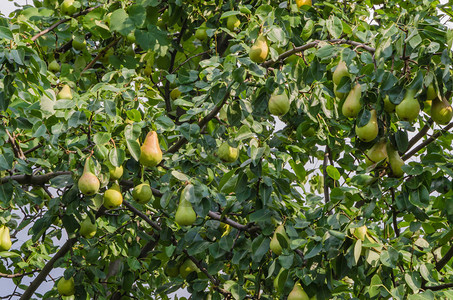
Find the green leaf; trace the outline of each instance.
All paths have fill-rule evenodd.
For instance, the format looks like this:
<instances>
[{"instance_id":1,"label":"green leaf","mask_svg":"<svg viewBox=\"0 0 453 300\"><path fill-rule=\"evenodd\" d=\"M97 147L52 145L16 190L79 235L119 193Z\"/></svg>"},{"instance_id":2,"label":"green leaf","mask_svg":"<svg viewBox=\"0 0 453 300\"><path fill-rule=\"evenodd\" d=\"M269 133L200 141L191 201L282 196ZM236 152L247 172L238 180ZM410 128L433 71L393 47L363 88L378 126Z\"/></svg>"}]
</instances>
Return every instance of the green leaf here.
<instances>
[{"instance_id":1,"label":"green leaf","mask_svg":"<svg viewBox=\"0 0 453 300\"><path fill-rule=\"evenodd\" d=\"M185 174L177 171L173 170L171 173L173 177L177 178L179 180L184 182L189 181L190 178Z\"/></svg>"},{"instance_id":2,"label":"green leaf","mask_svg":"<svg viewBox=\"0 0 453 300\"><path fill-rule=\"evenodd\" d=\"M263 257L269 250L270 240L269 238L262 235L260 235L260 236L254 239L252 243L252 260L255 262L260 262Z\"/></svg>"},{"instance_id":3,"label":"green leaf","mask_svg":"<svg viewBox=\"0 0 453 300\"><path fill-rule=\"evenodd\" d=\"M93 141L98 145L103 145L108 143L111 137L110 133L104 132L97 132L93 137Z\"/></svg>"},{"instance_id":4,"label":"green leaf","mask_svg":"<svg viewBox=\"0 0 453 300\"><path fill-rule=\"evenodd\" d=\"M126 139L126 144L129 151L132 157L138 162L141 154L141 150L140 145L136 140Z\"/></svg>"},{"instance_id":5,"label":"green leaf","mask_svg":"<svg viewBox=\"0 0 453 300\"><path fill-rule=\"evenodd\" d=\"M335 180L339 180L341 177L341 176L339 172L336 167L332 166L333 165L329 165L326 167L326 171L329 176L333 179Z\"/></svg>"},{"instance_id":6,"label":"green leaf","mask_svg":"<svg viewBox=\"0 0 453 300\"><path fill-rule=\"evenodd\" d=\"M329 32L333 37L333 38L337 38L336 39L340 37L343 31L343 25L340 19L334 15L331 15L327 21L326 20L326 25Z\"/></svg>"},{"instance_id":7,"label":"green leaf","mask_svg":"<svg viewBox=\"0 0 453 300\"><path fill-rule=\"evenodd\" d=\"M112 165L116 167L120 167L123 163L125 159L125 151L122 149L118 148L114 148L109 151L109 160Z\"/></svg>"},{"instance_id":8,"label":"green leaf","mask_svg":"<svg viewBox=\"0 0 453 300\"><path fill-rule=\"evenodd\" d=\"M359 239L358 239L355 244L354 249L354 258L355 264L357 264L360 258L362 249L362 241Z\"/></svg>"},{"instance_id":9,"label":"green leaf","mask_svg":"<svg viewBox=\"0 0 453 300\"><path fill-rule=\"evenodd\" d=\"M13 40L13 36L12 33L9 29L9 28L2 26L0 26L0 38L1 38L9 40Z\"/></svg>"},{"instance_id":10,"label":"green leaf","mask_svg":"<svg viewBox=\"0 0 453 300\"><path fill-rule=\"evenodd\" d=\"M134 23L129 17L127 13L124 9L116 9L112 14L110 18L110 28L114 31L116 31L120 33L125 36L135 29L135 27Z\"/></svg>"}]
</instances>

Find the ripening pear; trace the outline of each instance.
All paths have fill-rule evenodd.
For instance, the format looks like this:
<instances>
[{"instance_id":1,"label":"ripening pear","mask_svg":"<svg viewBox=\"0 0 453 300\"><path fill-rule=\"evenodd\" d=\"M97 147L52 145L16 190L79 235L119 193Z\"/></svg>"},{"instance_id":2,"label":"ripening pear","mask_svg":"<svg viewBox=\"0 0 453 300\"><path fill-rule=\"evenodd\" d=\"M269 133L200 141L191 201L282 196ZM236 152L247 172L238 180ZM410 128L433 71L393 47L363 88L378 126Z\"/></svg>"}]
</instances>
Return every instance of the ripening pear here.
<instances>
[{"instance_id":1,"label":"ripening pear","mask_svg":"<svg viewBox=\"0 0 453 300\"><path fill-rule=\"evenodd\" d=\"M373 164L377 163L385 159L386 161L388 158L386 143L385 139L382 139L370 148L366 153L366 165L369 166Z\"/></svg>"},{"instance_id":2,"label":"ripening pear","mask_svg":"<svg viewBox=\"0 0 453 300\"><path fill-rule=\"evenodd\" d=\"M59 63L55 60L53 60L48 66L48 70L54 73L56 73L60 71L60 67Z\"/></svg>"},{"instance_id":3,"label":"ripening pear","mask_svg":"<svg viewBox=\"0 0 453 300\"><path fill-rule=\"evenodd\" d=\"M401 120L410 122L416 119L419 114L420 110L420 106L418 100L415 98L416 90L408 89L410 90L407 90L404 98L401 102L401 103L397 105L395 109L398 116Z\"/></svg>"},{"instance_id":4,"label":"ripening pear","mask_svg":"<svg viewBox=\"0 0 453 300\"><path fill-rule=\"evenodd\" d=\"M283 93L278 93L279 91L272 94L269 100L268 105L269 112L273 115L278 116L282 116L286 114L289 111L290 107L290 102L287 94L286 91L281 92Z\"/></svg>"},{"instance_id":5,"label":"ripening pear","mask_svg":"<svg viewBox=\"0 0 453 300\"><path fill-rule=\"evenodd\" d=\"M452 118L453 114L452 108L446 99L444 97L441 101L439 98L435 98L432 102L431 109L431 116L432 118L437 124L444 125L448 124Z\"/></svg>"},{"instance_id":6,"label":"ripening pear","mask_svg":"<svg viewBox=\"0 0 453 300\"><path fill-rule=\"evenodd\" d=\"M346 93L338 92L337 90L337 86L338 85L334 84L334 93L337 98L341 100L345 98L344 97L346 96Z\"/></svg>"},{"instance_id":7,"label":"ripening pear","mask_svg":"<svg viewBox=\"0 0 453 300\"><path fill-rule=\"evenodd\" d=\"M201 41L205 40L207 37L206 29L207 28L202 27L198 28L195 32L195 38Z\"/></svg>"},{"instance_id":8,"label":"ripening pear","mask_svg":"<svg viewBox=\"0 0 453 300\"><path fill-rule=\"evenodd\" d=\"M338 85L343 77L348 76L350 75L347 67L345 61L340 61L337 66L333 74L333 81L335 85Z\"/></svg>"},{"instance_id":9,"label":"ripening pear","mask_svg":"<svg viewBox=\"0 0 453 300\"><path fill-rule=\"evenodd\" d=\"M104 196L104 201L103 205L108 209L113 209L118 207L122 204L123 200L123 196L122 196L120 188L118 184L113 184L109 189L105 191Z\"/></svg>"},{"instance_id":10,"label":"ripening pear","mask_svg":"<svg viewBox=\"0 0 453 300\"><path fill-rule=\"evenodd\" d=\"M217 154L219 158L226 162L230 162L228 163L234 162L237 160L239 153L239 152L238 148L233 148L235 147L230 146L228 142L223 142L219 148L218 149Z\"/></svg>"},{"instance_id":11,"label":"ripening pear","mask_svg":"<svg viewBox=\"0 0 453 300\"><path fill-rule=\"evenodd\" d=\"M387 94L384 98L383 103L384 101L384 110L389 113L390 113L395 111L396 105L391 102L388 95Z\"/></svg>"},{"instance_id":12,"label":"ripening pear","mask_svg":"<svg viewBox=\"0 0 453 300\"><path fill-rule=\"evenodd\" d=\"M80 225L80 227L79 234L88 239L93 237L96 233L97 227L95 223L92 223L91 219L87 216L82 222Z\"/></svg>"},{"instance_id":13,"label":"ripening pear","mask_svg":"<svg viewBox=\"0 0 453 300\"><path fill-rule=\"evenodd\" d=\"M312 0L296 0L297 7L299 8L304 5L311 6L312 6Z\"/></svg>"},{"instance_id":14,"label":"ripening pear","mask_svg":"<svg viewBox=\"0 0 453 300\"><path fill-rule=\"evenodd\" d=\"M281 255L283 250L281 246L277 237L277 233L278 234L282 235L289 245L289 243L290 241L288 236L287 235L283 224L282 224L278 226L274 232L273 236L270 243L270 249L277 255Z\"/></svg>"},{"instance_id":15,"label":"ripening pear","mask_svg":"<svg viewBox=\"0 0 453 300\"><path fill-rule=\"evenodd\" d=\"M142 165L149 167L154 167L158 165L162 160L162 151L161 151L157 134L155 131L150 131L147 135L141 148L141 152L140 156L139 161Z\"/></svg>"},{"instance_id":16,"label":"ripening pear","mask_svg":"<svg viewBox=\"0 0 453 300\"><path fill-rule=\"evenodd\" d=\"M114 166L109 162L106 163L106 164L109 170L109 172L110 178L109 176L110 181L114 181L120 179L122 176L124 171L123 166L118 167Z\"/></svg>"},{"instance_id":17,"label":"ripening pear","mask_svg":"<svg viewBox=\"0 0 453 300\"><path fill-rule=\"evenodd\" d=\"M429 100L434 100L437 96L437 94L433 83L432 83L428 86L427 91L426 98L427 102Z\"/></svg>"},{"instance_id":18,"label":"ripening pear","mask_svg":"<svg viewBox=\"0 0 453 300\"><path fill-rule=\"evenodd\" d=\"M287 300L309 300L309 296L307 294L303 289L300 283L298 282L294 285L293 289L288 296Z\"/></svg>"},{"instance_id":19,"label":"ripening pear","mask_svg":"<svg viewBox=\"0 0 453 300\"><path fill-rule=\"evenodd\" d=\"M197 274L200 270L199 269L192 260L188 259L186 259L181 265L179 269L179 273L181 276L181 277L185 279L189 274L193 272L197 272Z\"/></svg>"},{"instance_id":20,"label":"ripening pear","mask_svg":"<svg viewBox=\"0 0 453 300\"><path fill-rule=\"evenodd\" d=\"M181 93L179 89L177 88L173 89L170 93L170 96L171 100L174 100L180 97Z\"/></svg>"},{"instance_id":21,"label":"ripening pear","mask_svg":"<svg viewBox=\"0 0 453 300\"><path fill-rule=\"evenodd\" d=\"M261 63L265 61L268 55L269 49L266 37L262 35L259 35L254 44L251 48L249 54L251 60L256 63Z\"/></svg>"},{"instance_id":22,"label":"ripening pear","mask_svg":"<svg viewBox=\"0 0 453 300\"><path fill-rule=\"evenodd\" d=\"M364 126L360 127L356 126L356 133L360 140L364 141L365 142L369 142L373 140L377 137L379 130L377 119L376 110L372 109L374 110L371 110L371 116L369 122Z\"/></svg>"},{"instance_id":23,"label":"ripening pear","mask_svg":"<svg viewBox=\"0 0 453 300\"><path fill-rule=\"evenodd\" d=\"M86 41L83 35L78 35L74 37L72 41L72 47L77 50L81 51L85 49L86 49Z\"/></svg>"},{"instance_id":24,"label":"ripening pear","mask_svg":"<svg viewBox=\"0 0 453 300\"><path fill-rule=\"evenodd\" d=\"M399 177L403 176L404 172L402 169L403 164L404 166L404 161L403 161L398 152L389 142L387 145L387 147L388 159L391 171L392 171L392 175L395 177Z\"/></svg>"},{"instance_id":25,"label":"ripening pear","mask_svg":"<svg viewBox=\"0 0 453 300\"><path fill-rule=\"evenodd\" d=\"M360 101L361 99L361 86L358 82L349 93L344 103L343 102L342 111L343 115L349 118L356 117L360 111L362 106Z\"/></svg>"},{"instance_id":26,"label":"ripening pear","mask_svg":"<svg viewBox=\"0 0 453 300\"><path fill-rule=\"evenodd\" d=\"M135 32L133 31L132 31L126 36L126 40L130 43L132 43L132 44L136 42Z\"/></svg>"},{"instance_id":27,"label":"ripening pear","mask_svg":"<svg viewBox=\"0 0 453 300\"><path fill-rule=\"evenodd\" d=\"M67 84L63 86L63 87L56 96L57 100L62 99L73 99L72 93L70 88Z\"/></svg>"},{"instance_id":28,"label":"ripening pear","mask_svg":"<svg viewBox=\"0 0 453 300\"><path fill-rule=\"evenodd\" d=\"M81 193L85 195L90 196L95 194L99 191L100 185L99 179L91 172L89 168L89 164L90 158L87 158L82 175L79 179L78 182L78 187Z\"/></svg>"},{"instance_id":29,"label":"ripening pear","mask_svg":"<svg viewBox=\"0 0 453 300\"><path fill-rule=\"evenodd\" d=\"M74 0L64 0L61 5L61 13L67 15L71 15L75 13L76 9L76 7L72 4L74 4Z\"/></svg>"},{"instance_id":30,"label":"ripening pear","mask_svg":"<svg viewBox=\"0 0 453 300\"><path fill-rule=\"evenodd\" d=\"M149 184L145 183L142 183L134 187L134 189L132 193L132 195L135 201L142 204L148 203L151 199L153 194Z\"/></svg>"},{"instance_id":31,"label":"ripening pear","mask_svg":"<svg viewBox=\"0 0 453 300\"><path fill-rule=\"evenodd\" d=\"M359 239L363 241L365 241L366 233L367 233L367 229L366 225L363 225L363 226L355 228L354 233L355 236Z\"/></svg>"},{"instance_id":32,"label":"ripening pear","mask_svg":"<svg viewBox=\"0 0 453 300\"><path fill-rule=\"evenodd\" d=\"M189 199L190 197L190 193L193 193L194 188L192 184L188 184L183 190L181 193L180 197L180 201L175 215L175 221L181 226L187 226L191 225L195 222L196 218L196 214Z\"/></svg>"},{"instance_id":33,"label":"ripening pear","mask_svg":"<svg viewBox=\"0 0 453 300\"><path fill-rule=\"evenodd\" d=\"M75 286L73 277L67 280L63 277L60 277L62 278L58 281L57 288L58 291L61 296L69 296L74 295L75 291Z\"/></svg>"},{"instance_id":34,"label":"ripening pear","mask_svg":"<svg viewBox=\"0 0 453 300\"><path fill-rule=\"evenodd\" d=\"M278 274L274 279L273 284L275 290L277 291L281 291L283 288L283 286L280 287L279 284L280 277L285 270L284 268L281 268Z\"/></svg>"},{"instance_id":35,"label":"ripening pear","mask_svg":"<svg viewBox=\"0 0 453 300\"><path fill-rule=\"evenodd\" d=\"M9 228L4 225L3 224L0 228L0 251L7 251L11 248L12 244L10 237L10 233Z\"/></svg>"},{"instance_id":36,"label":"ripening pear","mask_svg":"<svg viewBox=\"0 0 453 300\"><path fill-rule=\"evenodd\" d=\"M232 15L227 18L227 27L230 31L234 31L239 27L241 23L239 19L238 19L236 15Z\"/></svg>"}]
</instances>

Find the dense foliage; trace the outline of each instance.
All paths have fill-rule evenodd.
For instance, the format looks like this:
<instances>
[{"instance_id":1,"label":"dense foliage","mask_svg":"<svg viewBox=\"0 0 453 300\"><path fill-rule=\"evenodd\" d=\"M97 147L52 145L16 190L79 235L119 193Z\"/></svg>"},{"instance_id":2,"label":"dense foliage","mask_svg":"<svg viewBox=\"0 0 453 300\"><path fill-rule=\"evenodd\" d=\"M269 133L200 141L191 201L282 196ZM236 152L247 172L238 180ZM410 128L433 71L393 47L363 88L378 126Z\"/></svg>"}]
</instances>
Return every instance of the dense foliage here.
<instances>
[{"instance_id":1,"label":"dense foliage","mask_svg":"<svg viewBox=\"0 0 453 300\"><path fill-rule=\"evenodd\" d=\"M66 292L68 299L168 299L169 294L185 287L194 299L285 299L298 281L304 291L300 299L453 299L452 239L453 205L453 168L450 102L453 90L452 65L453 32L443 24L453 15L452 3L424 0L297 1L99 0L35 0L0 21L0 222L10 229L12 248L7 247L9 236L2 227L0 234L0 276L18 286L13 297L53 299ZM54 288L43 293L35 292L45 280L55 280ZM50 277L54 268L65 268L64 279ZM32 284L23 284L25 277L32 277ZM28 237L25 242L17 240L20 235ZM413 103L395 107L406 100Z\"/></svg>"}]
</instances>

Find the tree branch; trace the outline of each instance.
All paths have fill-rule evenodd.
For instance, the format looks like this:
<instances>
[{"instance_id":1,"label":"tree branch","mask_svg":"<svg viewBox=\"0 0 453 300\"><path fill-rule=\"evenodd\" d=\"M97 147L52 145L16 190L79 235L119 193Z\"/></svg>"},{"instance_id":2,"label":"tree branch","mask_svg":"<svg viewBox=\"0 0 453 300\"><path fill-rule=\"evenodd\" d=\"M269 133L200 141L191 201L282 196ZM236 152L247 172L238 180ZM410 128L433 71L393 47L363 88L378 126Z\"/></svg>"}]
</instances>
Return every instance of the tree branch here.
<instances>
[{"instance_id":1,"label":"tree branch","mask_svg":"<svg viewBox=\"0 0 453 300\"><path fill-rule=\"evenodd\" d=\"M74 14L69 18L64 19L60 20L52 25L46 29L40 32L31 38L31 41L35 42L34 41L45 34L52 31L57 27L62 24L71 20L71 18L76 18L80 16L85 15L97 8L102 6L101 5L100 3L99 5L86 9L80 12Z\"/></svg>"},{"instance_id":2,"label":"tree branch","mask_svg":"<svg viewBox=\"0 0 453 300\"><path fill-rule=\"evenodd\" d=\"M442 128L442 130L438 131L429 138L409 152L405 154L402 158L404 160L406 160L411 157L415 154L420 150L427 146L429 144L436 140L439 137L447 131L453 128L453 122Z\"/></svg>"},{"instance_id":3,"label":"tree branch","mask_svg":"<svg viewBox=\"0 0 453 300\"><path fill-rule=\"evenodd\" d=\"M425 136L429 129L433 123L433 120L430 118L428 121L420 131L409 141L407 150L408 149L412 148L423 136Z\"/></svg>"},{"instance_id":4,"label":"tree branch","mask_svg":"<svg viewBox=\"0 0 453 300\"><path fill-rule=\"evenodd\" d=\"M20 298L20 300L26 300L31 298L36 290L42 283L53 268L54 263L60 258L64 256L72 247L73 244L76 240L76 238L72 238L67 240L65 244L61 247L57 253L50 259L37 276L31 283L25 291Z\"/></svg>"},{"instance_id":5,"label":"tree branch","mask_svg":"<svg viewBox=\"0 0 453 300\"><path fill-rule=\"evenodd\" d=\"M429 290L436 291L444 289L453 287L453 283L445 283L447 284L443 284L435 286L426 286L422 287L426 290Z\"/></svg>"},{"instance_id":6,"label":"tree branch","mask_svg":"<svg viewBox=\"0 0 453 300\"><path fill-rule=\"evenodd\" d=\"M99 52L97 56L83 69L81 73L82 73L91 68L99 59L101 57L112 47L120 40L120 38L116 38L111 42L103 49Z\"/></svg>"},{"instance_id":7,"label":"tree branch","mask_svg":"<svg viewBox=\"0 0 453 300\"><path fill-rule=\"evenodd\" d=\"M41 185L45 184L46 183L51 179L58 176L63 175L70 175L73 173L70 171L57 171L59 172L55 172L42 175L14 175L1 178L0 179L0 184L3 184L11 180L11 181L15 181L19 183L20 184Z\"/></svg>"},{"instance_id":8,"label":"tree branch","mask_svg":"<svg viewBox=\"0 0 453 300\"><path fill-rule=\"evenodd\" d=\"M157 231L162 231L162 229L158 224L154 222L146 215L134 207L128 202L124 200L123 203L127 208L135 214L139 216L144 220Z\"/></svg>"},{"instance_id":9,"label":"tree branch","mask_svg":"<svg viewBox=\"0 0 453 300\"><path fill-rule=\"evenodd\" d=\"M25 276L33 274L42 270L38 269L36 270L24 273L8 274L0 273L0 277L7 278L16 278Z\"/></svg>"},{"instance_id":10,"label":"tree branch","mask_svg":"<svg viewBox=\"0 0 453 300\"><path fill-rule=\"evenodd\" d=\"M436 263L436 270L439 271L448 263L453 256L453 246L451 246L447 253Z\"/></svg>"}]
</instances>

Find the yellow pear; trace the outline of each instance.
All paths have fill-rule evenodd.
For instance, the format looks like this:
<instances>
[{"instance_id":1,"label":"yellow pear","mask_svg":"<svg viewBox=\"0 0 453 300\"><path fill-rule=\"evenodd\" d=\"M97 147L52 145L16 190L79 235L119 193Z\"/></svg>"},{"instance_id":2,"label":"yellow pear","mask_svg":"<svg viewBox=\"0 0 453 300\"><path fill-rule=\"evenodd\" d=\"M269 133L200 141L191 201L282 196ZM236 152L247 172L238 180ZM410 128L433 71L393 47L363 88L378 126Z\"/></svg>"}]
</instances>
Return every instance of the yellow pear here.
<instances>
[{"instance_id":1,"label":"yellow pear","mask_svg":"<svg viewBox=\"0 0 453 300\"><path fill-rule=\"evenodd\" d=\"M3 224L0 228L0 251L7 251L11 248L12 244L10 237L10 233L9 228L4 225Z\"/></svg>"},{"instance_id":2,"label":"yellow pear","mask_svg":"<svg viewBox=\"0 0 453 300\"><path fill-rule=\"evenodd\" d=\"M350 75L347 67L345 61L340 61L337 66L332 76L334 84L337 85L340 83L342 78Z\"/></svg>"},{"instance_id":3,"label":"yellow pear","mask_svg":"<svg viewBox=\"0 0 453 300\"><path fill-rule=\"evenodd\" d=\"M272 238L270 244L270 248L274 254L275 253L277 255L281 255L283 250L277 237L277 234L279 234L287 241L288 245L290 241L288 236L287 235L283 224L282 224L278 226L277 226L276 230L275 230Z\"/></svg>"},{"instance_id":4,"label":"yellow pear","mask_svg":"<svg viewBox=\"0 0 453 300\"><path fill-rule=\"evenodd\" d=\"M358 82L349 93L346 99L343 104L342 109L342 111L343 115L349 118L356 117L360 111L362 106L360 101L361 99L361 86Z\"/></svg>"},{"instance_id":5,"label":"yellow pear","mask_svg":"<svg viewBox=\"0 0 453 300\"><path fill-rule=\"evenodd\" d=\"M427 102L429 100L435 100L433 99L437 98L437 94L433 83L432 83L428 86L427 91L426 98Z\"/></svg>"},{"instance_id":6,"label":"yellow pear","mask_svg":"<svg viewBox=\"0 0 453 300\"><path fill-rule=\"evenodd\" d=\"M312 6L312 0L296 0L297 7L299 8L304 5L311 6Z\"/></svg>"},{"instance_id":7,"label":"yellow pear","mask_svg":"<svg viewBox=\"0 0 453 300\"><path fill-rule=\"evenodd\" d=\"M58 281L57 288L58 291L61 296L70 296L74 295L75 291L75 286L73 277L67 280L64 277L60 277L62 278Z\"/></svg>"},{"instance_id":8,"label":"yellow pear","mask_svg":"<svg viewBox=\"0 0 453 300\"><path fill-rule=\"evenodd\" d=\"M115 184L113 184L109 189L105 191L104 196L104 201L103 205L108 209L113 209L118 207L122 204L123 200L123 198L119 185Z\"/></svg>"},{"instance_id":9,"label":"yellow pear","mask_svg":"<svg viewBox=\"0 0 453 300\"><path fill-rule=\"evenodd\" d=\"M415 98L416 90L409 89L406 92L404 99L397 105L395 109L398 116L401 120L410 122L416 119L419 114L420 110L420 106L418 100Z\"/></svg>"},{"instance_id":10,"label":"yellow pear","mask_svg":"<svg viewBox=\"0 0 453 300\"><path fill-rule=\"evenodd\" d=\"M71 90L69 86L70 85L64 85L62 89L59 92L56 97L57 97L57 101L59 99L71 99L73 98Z\"/></svg>"},{"instance_id":11,"label":"yellow pear","mask_svg":"<svg viewBox=\"0 0 453 300\"><path fill-rule=\"evenodd\" d=\"M139 203L143 204L148 203L151 199L153 194L149 184L145 183L142 183L134 187L134 189L132 193L133 198Z\"/></svg>"},{"instance_id":12,"label":"yellow pear","mask_svg":"<svg viewBox=\"0 0 453 300\"><path fill-rule=\"evenodd\" d=\"M385 159L386 161L388 158L386 143L385 139L382 139L374 145L366 152L366 165L368 166L379 162Z\"/></svg>"},{"instance_id":13,"label":"yellow pear","mask_svg":"<svg viewBox=\"0 0 453 300\"><path fill-rule=\"evenodd\" d=\"M265 61L268 55L269 49L266 37L262 35L259 35L254 44L251 48L249 54L251 60L256 63L261 63Z\"/></svg>"},{"instance_id":14,"label":"yellow pear","mask_svg":"<svg viewBox=\"0 0 453 300\"><path fill-rule=\"evenodd\" d=\"M231 146L230 146L228 142L223 142L219 148L218 149L217 154L219 158L226 162L235 162L237 159L239 154L239 150L238 149Z\"/></svg>"},{"instance_id":15,"label":"yellow pear","mask_svg":"<svg viewBox=\"0 0 453 300\"><path fill-rule=\"evenodd\" d=\"M170 98L173 100L175 100L179 98L181 94L180 90L177 88L173 89L170 93Z\"/></svg>"},{"instance_id":16,"label":"yellow pear","mask_svg":"<svg viewBox=\"0 0 453 300\"><path fill-rule=\"evenodd\" d=\"M97 229L97 227L95 223L92 223L91 219L87 216L82 222L80 225L80 227L79 234L88 239L93 237L96 233Z\"/></svg>"},{"instance_id":17,"label":"yellow pear","mask_svg":"<svg viewBox=\"0 0 453 300\"><path fill-rule=\"evenodd\" d=\"M239 19L238 19L236 15L232 15L227 18L227 27L230 31L234 31L239 27L241 23Z\"/></svg>"},{"instance_id":18,"label":"yellow pear","mask_svg":"<svg viewBox=\"0 0 453 300\"><path fill-rule=\"evenodd\" d=\"M309 296L307 294L303 289L300 283L298 282L294 285L293 289L288 296L287 300L309 300Z\"/></svg>"},{"instance_id":19,"label":"yellow pear","mask_svg":"<svg viewBox=\"0 0 453 300\"><path fill-rule=\"evenodd\" d=\"M290 107L290 102L287 94L286 91L280 92L282 91L275 91L271 96L269 100L268 105L269 112L273 115L278 116L282 116L286 114L289 111Z\"/></svg>"},{"instance_id":20,"label":"yellow pear","mask_svg":"<svg viewBox=\"0 0 453 300\"><path fill-rule=\"evenodd\" d=\"M180 197L180 201L175 215L175 221L181 226L187 226L191 225L195 222L196 218L196 214L194 210L193 209L191 202L189 201L190 195L193 191L194 188L192 184L188 184L183 190L181 193Z\"/></svg>"},{"instance_id":21,"label":"yellow pear","mask_svg":"<svg viewBox=\"0 0 453 300\"><path fill-rule=\"evenodd\" d=\"M432 102L431 109L431 116L432 118L437 124L444 125L448 124L452 118L453 114L452 108L446 99L444 97L441 101L439 98L435 98Z\"/></svg>"},{"instance_id":22,"label":"yellow pear","mask_svg":"<svg viewBox=\"0 0 453 300\"><path fill-rule=\"evenodd\" d=\"M114 181L120 179L122 176L124 171L123 166L117 167L113 166L110 162L107 162L106 165L108 166L110 178L110 181Z\"/></svg>"},{"instance_id":23,"label":"yellow pear","mask_svg":"<svg viewBox=\"0 0 453 300\"><path fill-rule=\"evenodd\" d=\"M64 0L61 5L61 13L67 15L71 15L75 13L76 11L76 7L72 4L74 4L74 0Z\"/></svg>"},{"instance_id":24,"label":"yellow pear","mask_svg":"<svg viewBox=\"0 0 453 300\"><path fill-rule=\"evenodd\" d=\"M161 151L157 134L155 131L150 131L147 135L141 148L141 152L140 156L139 161L142 165L149 167L154 167L158 165L162 159L162 151Z\"/></svg>"},{"instance_id":25,"label":"yellow pear","mask_svg":"<svg viewBox=\"0 0 453 300\"><path fill-rule=\"evenodd\" d=\"M181 265L179 269L179 273L181 276L181 277L185 279L190 273L194 272L198 273L200 271L199 269L192 260L188 259L186 259Z\"/></svg>"},{"instance_id":26,"label":"yellow pear","mask_svg":"<svg viewBox=\"0 0 453 300\"><path fill-rule=\"evenodd\" d=\"M99 179L89 170L89 164L90 158L87 158L82 175L79 179L78 182L78 187L81 193L85 195L90 196L95 194L99 191L100 185Z\"/></svg>"},{"instance_id":27,"label":"yellow pear","mask_svg":"<svg viewBox=\"0 0 453 300\"><path fill-rule=\"evenodd\" d=\"M377 137L379 130L377 119L376 111L374 109L372 110L371 111L371 116L369 122L364 126L360 127L356 126L356 133L360 140L364 141L365 142L369 142L373 140Z\"/></svg>"},{"instance_id":28,"label":"yellow pear","mask_svg":"<svg viewBox=\"0 0 453 300\"><path fill-rule=\"evenodd\" d=\"M397 150L389 143L388 142L387 147L388 159L391 171L392 171L392 175L396 177L400 177L403 176L404 172L401 167L404 165L404 162L400 156Z\"/></svg>"},{"instance_id":29,"label":"yellow pear","mask_svg":"<svg viewBox=\"0 0 453 300\"><path fill-rule=\"evenodd\" d=\"M384 101L384 110L389 113L394 112L395 110L396 105L391 102L388 95L387 94L384 98L383 103Z\"/></svg>"}]
</instances>

